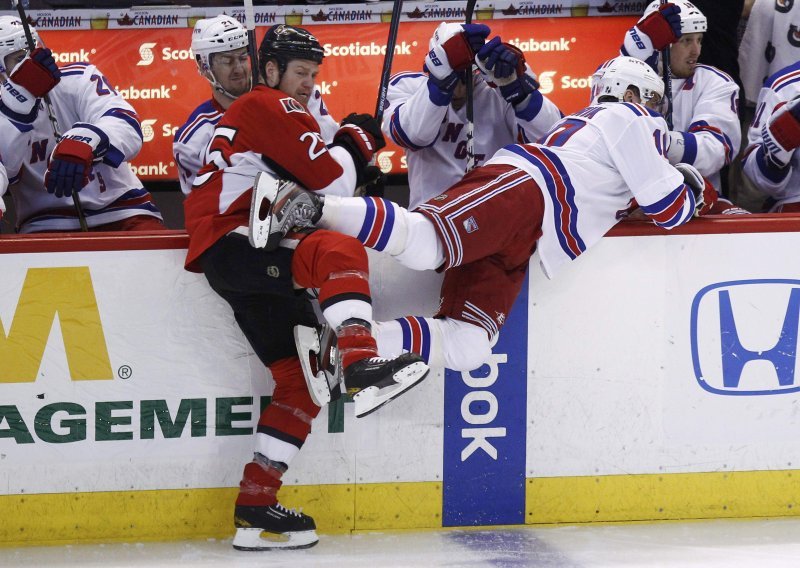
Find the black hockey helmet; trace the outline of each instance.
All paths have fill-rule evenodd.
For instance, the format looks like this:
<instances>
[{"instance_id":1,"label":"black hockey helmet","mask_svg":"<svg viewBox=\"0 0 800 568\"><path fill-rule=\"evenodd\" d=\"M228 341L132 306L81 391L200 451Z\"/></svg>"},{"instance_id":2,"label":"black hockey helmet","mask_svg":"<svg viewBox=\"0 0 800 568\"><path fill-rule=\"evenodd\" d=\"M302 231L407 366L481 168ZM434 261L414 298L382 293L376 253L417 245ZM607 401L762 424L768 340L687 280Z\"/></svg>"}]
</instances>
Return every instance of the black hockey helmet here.
<instances>
[{"instance_id":1,"label":"black hockey helmet","mask_svg":"<svg viewBox=\"0 0 800 568\"><path fill-rule=\"evenodd\" d=\"M283 24L278 24L269 28L258 49L259 61L259 70L266 79L266 61L275 60L277 64L281 75L285 72L288 62L295 59L305 59L321 64L324 56L324 50L314 35L302 28Z\"/></svg>"}]
</instances>

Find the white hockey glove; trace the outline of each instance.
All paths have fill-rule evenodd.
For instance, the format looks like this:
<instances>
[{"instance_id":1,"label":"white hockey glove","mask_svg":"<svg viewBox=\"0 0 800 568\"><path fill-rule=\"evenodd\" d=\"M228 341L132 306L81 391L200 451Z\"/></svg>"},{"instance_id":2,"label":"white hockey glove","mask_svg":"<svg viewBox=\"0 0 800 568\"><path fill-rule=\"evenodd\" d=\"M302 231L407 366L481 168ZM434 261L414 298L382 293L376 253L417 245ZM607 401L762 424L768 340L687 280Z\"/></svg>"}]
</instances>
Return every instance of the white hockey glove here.
<instances>
[{"instance_id":1,"label":"white hockey glove","mask_svg":"<svg viewBox=\"0 0 800 568\"><path fill-rule=\"evenodd\" d=\"M79 192L88 183L93 163L101 159L109 149L109 141L107 135L101 130L95 126L87 123L76 123L74 127L63 134L53 150L45 177L45 187L49 193L53 193L58 197L70 197L73 192Z\"/></svg>"},{"instance_id":2,"label":"white hockey glove","mask_svg":"<svg viewBox=\"0 0 800 568\"><path fill-rule=\"evenodd\" d=\"M60 82L61 73L55 62L52 52L47 48L37 48L18 64L14 68L9 75L7 80L2 86L0 110L12 120L28 124L32 123L36 116L37 106L37 99L48 93L54 86Z\"/></svg>"},{"instance_id":3,"label":"white hockey glove","mask_svg":"<svg viewBox=\"0 0 800 568\"><path fill-rule=\"evenodd\" d=\"M524 53L515 46L507 43L502 43L499 37L494 37L480 49L476 56L476 63L488 85L494 88L498 88L503 98L515 107L526 99L531 93L540 87L535 76L526 63Z\"/></svg>"},{"instance_id":4,"label":"white hockey glove","mask_svg":"<svg viewBox=\"0 0 800 568\"><path fill-rule=\"evenodd\" d=\"M488 26L481 24L459 24L442 22L436 29L429 42L429 51L426 56L424 66L428 73L431 81L443 92L452 92L458 80L458 73L466 70L474 60L475 54L483 45L490 32Z\"/></svg>"},{"instance_id":5,"label":"white hockey glove","mask_svg":"<svg viewBox=\"0 0 800 568\"><path fill-rule=\"evenodd\" d=\"M684 163L679 163L674 166L683 176L684 182L692 191L695 197L695 207L694 216L699 217L708 213L715 204L718 198L717 191L699 172L694 166Z\"/></svg>"},{"instance_id":6,"label":"white hockey glove","mask_svg":"<svg viewBox=\"0 0 800 568\"><path fill-rule=\"evenodd\" d=\"M767 157L777 168L782 169L788 166L796 148L800 147L800 97L799 95L775 111L773 113L769 120L762 128L761 134L764 150Z\"/></svg>"}]
</instances>

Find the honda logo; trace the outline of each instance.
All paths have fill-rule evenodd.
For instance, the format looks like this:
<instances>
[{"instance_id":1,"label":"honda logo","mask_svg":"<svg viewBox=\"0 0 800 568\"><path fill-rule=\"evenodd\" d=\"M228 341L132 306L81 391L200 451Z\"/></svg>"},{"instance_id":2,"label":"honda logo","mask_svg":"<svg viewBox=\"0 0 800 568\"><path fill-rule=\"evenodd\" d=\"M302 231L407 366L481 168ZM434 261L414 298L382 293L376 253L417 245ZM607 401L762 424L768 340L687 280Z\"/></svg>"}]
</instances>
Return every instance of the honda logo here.
<instances>
[{"instance_id":1,"label":"honda logo","mask_svg":"<svg viewBox=\"0 0 800 568\"><path fill-rule=\"evenodd\" d=\"M796 373L798 337L798 322L800 318L800 280L774 279L761 279L724 282L709 285L698 292L692 303L690 338L694 372L699 385L707 391L716 394L749 396L790 393L800 391Z\"/></svg>"}]
</instances>

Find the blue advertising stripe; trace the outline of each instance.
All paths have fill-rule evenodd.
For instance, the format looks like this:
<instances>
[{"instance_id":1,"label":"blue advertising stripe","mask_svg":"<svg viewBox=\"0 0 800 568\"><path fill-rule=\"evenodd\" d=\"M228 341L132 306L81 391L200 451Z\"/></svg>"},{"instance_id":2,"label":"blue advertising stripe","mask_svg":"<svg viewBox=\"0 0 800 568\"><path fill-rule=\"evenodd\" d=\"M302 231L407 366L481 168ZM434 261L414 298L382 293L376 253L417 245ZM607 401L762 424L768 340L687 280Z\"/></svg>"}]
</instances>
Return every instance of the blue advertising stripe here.
<instances>
[{"instance_id":1,"label":"blue advertising stripe","mask_svg":"<svg viewBox=\"0 0 800 568\"><path fill-rule=\"evenodd\" d=\"M446 370L444 388L444 428L442 526L459 526L520 524L525 522L525 495L528 311L528 281L527 276L521 292L501 331L489 364L469 373Z\"/></svg>"}]
</instances>

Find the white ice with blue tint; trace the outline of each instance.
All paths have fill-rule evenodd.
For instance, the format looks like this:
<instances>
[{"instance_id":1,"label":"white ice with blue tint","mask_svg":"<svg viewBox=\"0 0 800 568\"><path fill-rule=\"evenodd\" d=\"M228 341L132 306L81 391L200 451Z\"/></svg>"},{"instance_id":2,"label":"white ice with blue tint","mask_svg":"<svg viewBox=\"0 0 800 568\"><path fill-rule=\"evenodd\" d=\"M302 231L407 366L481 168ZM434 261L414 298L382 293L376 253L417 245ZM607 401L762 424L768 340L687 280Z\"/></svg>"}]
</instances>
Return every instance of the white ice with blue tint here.
<instances>
[{"instance_id":1,"label":"white ice with blue tint","mask_svg":"<svg viewBox=\"0 0 800 568\"><path fill-rule=\"evenodd\" d=\"M415 568L549 568L554 567L577 568L624 567L772 568L800 566L800 519L775 519L771 520L725 520L664 523L503 528L497 529L374 532L349 535L322 535L318 546L308 550L247 553L233 550L228 540L188 541L169 543L86 545L0 549L0 567L20 567L193 567L214 566L227 568L256 567Z\"/></svg>"}]
</instances>

